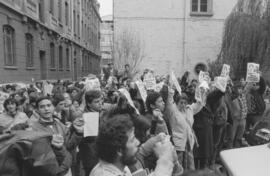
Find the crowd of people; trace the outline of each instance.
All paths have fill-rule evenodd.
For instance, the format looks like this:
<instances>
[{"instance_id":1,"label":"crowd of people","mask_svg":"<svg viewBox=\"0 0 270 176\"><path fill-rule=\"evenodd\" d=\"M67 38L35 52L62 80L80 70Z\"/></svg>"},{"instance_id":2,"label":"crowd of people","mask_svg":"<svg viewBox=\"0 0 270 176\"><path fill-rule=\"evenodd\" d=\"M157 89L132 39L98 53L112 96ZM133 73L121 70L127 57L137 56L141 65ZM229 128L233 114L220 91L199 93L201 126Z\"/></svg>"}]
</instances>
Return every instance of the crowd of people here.
<instances>
[{"instance_id":1,"label":"crowd of people","mask_svg":"<svg viewBox=\"0 0 270 176\"><path fill-rule=\"evenodd\" d=\"M190 80L188 71L178 81L183 92L178 92L171 80L170 76L156 77L157 83L164 82L163 86L160 91L148 90L146 100L142 98L141 93L134 81L129 70L129 65L125 65L125 72L120 76L110 63L108 68L104 70L104 76L99 79L101 84L100 89L86 89L84 82L59 81L54 83L42 82L30 85L24 88L17 88L12 85L4 85L1 91L9 95L3 104L4 110L0 115L0 175L21 176L39 175L50 176L132 176L150 175L155 176L198 175L221 175L214 166L221 163L219 155L220 150L249 146L244 136L254 125L258 121L262 118L266 108L264 97L266 85L262 76L259 83L247 83L243 80L229 81L225 92L219 89L215 85L210 83L208 88L201 87L198 79ZM83 113L97 112L99 116L98 136L85 136ZM50 84L54 87L50 93L44 91L44 84ZM129 92L132 104L128 97L119 91L120 88L125 89ZM196 91L200 91L198 98ZM146 69L145 74L150 71ZM140 81L144 81L142 76Z\"/></svg>"}]
</instances>

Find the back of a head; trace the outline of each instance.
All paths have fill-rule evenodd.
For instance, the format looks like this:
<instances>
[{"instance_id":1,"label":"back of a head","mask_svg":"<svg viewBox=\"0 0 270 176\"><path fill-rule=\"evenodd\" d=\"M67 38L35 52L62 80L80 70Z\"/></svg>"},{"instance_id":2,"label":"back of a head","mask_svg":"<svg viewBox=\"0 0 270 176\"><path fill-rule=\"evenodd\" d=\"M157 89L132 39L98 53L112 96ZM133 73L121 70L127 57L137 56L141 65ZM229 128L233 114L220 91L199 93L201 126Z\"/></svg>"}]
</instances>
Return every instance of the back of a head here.
<instances>
[{"instance_id":1,"label":"back of a head","mask_svg":"<svg viewBox=\"0 0 270 176\"><path fill-rule=\"evenodd\" d=\"M112 163L114 162L117 157L117 153L121 150L125 150L128 139L127 133L131 130L132 130L134 126L132 121L129 116L125 115L117 115L111 118L101 126L96 142L97 153L100 159L107 162Z\"/></svg>"}]
</instances>

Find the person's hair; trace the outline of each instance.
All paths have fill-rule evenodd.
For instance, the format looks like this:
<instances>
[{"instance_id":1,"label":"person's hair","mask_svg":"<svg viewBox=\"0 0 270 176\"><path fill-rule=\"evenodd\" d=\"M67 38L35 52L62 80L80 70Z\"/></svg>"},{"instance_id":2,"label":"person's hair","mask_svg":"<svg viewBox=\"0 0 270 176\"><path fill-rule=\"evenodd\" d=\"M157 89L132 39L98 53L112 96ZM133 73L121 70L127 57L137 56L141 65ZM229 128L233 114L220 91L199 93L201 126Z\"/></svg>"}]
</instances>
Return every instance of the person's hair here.
<instances>
[{"instance_id":1,"label":"person's hair","mask_svg":"<svg viewBox=\"0 0 270 176\"><path fill-rule=\"evenodd\" d=\"M175 98L175 103L178 104L180 100L184 100L188 101L189 99L186 93L181 93L181 95L178 94Z\"/></svg>"},{"instance_id":2,"label":"person's hair","mask_svg":"<svg viewBox=\"0 0 270 176\"><path fill-rule=\"evenodd\" d=\"M37 98L36 102L36 106L37 110L39 107L39 103L44 100L48 100L52 102L53 102L51 98L48 96L43 96L38 98Z\"/></svg>"},{"instance_id":3,"label":"person's hair","mask_svg":"<svg viewBox=\"0 0 270 176\"><path fill-rule=\"evenodd\" d=\"M151 123L143 116L139 116L139 117L133 119L133 121L135 128L135 136L140 142L141 143L142 143L146 142L147 138L147 134L146 133L148 129L149 131L151 127Z\"/></svg>"},{"instance_id":4,"label":"person's hair","mask_svg":"<svg viewBox=\"0 0 270 176\"><path fill-rule=\"evenodd\" d=\"M129 64L125 64L125 68L127 67L131 67L130 66Z\"/></svg>"},{"instance_id":5,"label":"person's hair","mask_svg":"<svg viewBox=\"0 0 270 176\"><path fill-rule=\"evenodd\" d=\"M15 104L17 108L19 105L18 101L17 101L13 98L9 98L5 100L3 104L5 110L8 111L7 106L10 104Z\"/></svg>"},{"instance_id":6,"label":"person's hair","mask_svg":"<svg viewBox=\"0 0 270 176\"><path fill-rule=\"evenodd\" d=\"M96 99L100 98L102 96L102 92L98 90L89 90L91 91L87 91L85 94L85 98L84 96L86 103L92 103L93 100Z\"/></svg>"},{"instance_id":7,"label":"person's hair","mask_svg":"<svg viewBox=\"0 0 270 176\"><path fill-rule=\"evenodd\" d=\"M65 100L65 99L63 95L65 94L62 94L58 93L53 96L53 101L52 102L54 106L57 106L60 102Z\"/></svg>"},{"instance_id":8,"label":"person's hair","mask_svg":"<svg viewBox=\"0 0 270 176\"><path fill-rule=\"evenodd\" d=\"M132 121L128 115L116 115L103 124L100 129L99 132L98 136L96 140L96 144L97 154L99 158L100 159L107 162L112 163L114 162L117 157L117 152L122 151L120 150L124 151L126 148L126 144L128 140L128 138L127 134L134 126Z\"/></svg>"},{"instance_id":9,"label":"person's hair","mask_svg":"<svg viewBox=\"0 0 270 176\"><path fill-rule=\"evenodd\" d=\"M152 111L151 105L155 105L156 100L160 97L162 96L158 93L156 92L150 92L147 96L146 101L146 105L148 112L152 113L153 109Z\"/></svg>"}]
</instances>

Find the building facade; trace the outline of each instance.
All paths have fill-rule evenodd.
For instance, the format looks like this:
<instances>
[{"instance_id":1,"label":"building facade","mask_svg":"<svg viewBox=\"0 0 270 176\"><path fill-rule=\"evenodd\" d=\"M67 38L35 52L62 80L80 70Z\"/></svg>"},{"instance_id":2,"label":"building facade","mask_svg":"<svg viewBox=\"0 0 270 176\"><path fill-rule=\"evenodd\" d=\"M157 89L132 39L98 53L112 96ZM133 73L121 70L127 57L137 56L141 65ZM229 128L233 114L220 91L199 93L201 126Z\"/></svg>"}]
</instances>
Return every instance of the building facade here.
<instances>
[{"instance_id":1,"label":"building facade","mask_svg":"<svg viewBox=\"0 0 270 176\"><path fill-rule=\"evenodd\" d=\"M3 53L0 57L0 72L1 76L0 81L1 83L20 81L42 80L71 79L75 80L90 73L99 74L100 57L99 28L101 20L99 14L99 4L94 0L0 0L0 28L2 28L0 34L0 52Z\"/></svg>"},{"instance_id":2,"label":"building facade","mask_svg":"<svg viewBox=\"0 0 270 176\"><path fill-rule=\"evenodd\" d=\"M108 15L103 17L102 18L101 29L100 34L101 32L101 41L100 39L101 47L101 59L102 57L101 63L101 67L103 67L107 65L108 63L113 62L113 25L113 19L112 15Z\"/></svg>"},{"instance_id":3,"label":"building facade","mask_svg":"<svg viewBox=\"0 0 270 176\"><path fill-rule=\"evenodd\" d=\"M195 76L195 68L207 66L207 60L215 60L220 51L222 40L224 23L226 18L230 13L238 0L138 0L134 1L120 0L114 0L114 39L125 30L138 33L140 38L144 41L145 58L141 64L141 70L145 68L152 68L159 74L168 74L172 70L176 71L177 76L181 76L184 72L188 70Z\"/></svg>"}]
</instances>

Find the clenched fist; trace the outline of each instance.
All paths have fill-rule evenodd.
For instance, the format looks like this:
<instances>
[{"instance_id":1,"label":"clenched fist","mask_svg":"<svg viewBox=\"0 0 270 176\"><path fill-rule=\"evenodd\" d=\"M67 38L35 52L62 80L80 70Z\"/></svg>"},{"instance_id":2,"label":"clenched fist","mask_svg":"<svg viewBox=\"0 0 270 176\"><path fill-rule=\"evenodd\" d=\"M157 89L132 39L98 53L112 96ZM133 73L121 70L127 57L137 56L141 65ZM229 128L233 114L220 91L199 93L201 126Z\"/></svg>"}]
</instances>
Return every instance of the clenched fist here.
<instances>
[{"instance_id":1,"label":"clenched fist","mask_svg":"<svg viewBox=\"0 0 270 176\"><path fill-rule=\"evenodd\" d=\"M58 134L54 134L52 137L52 143L51 141L52 146L53 146L58 149L61 149L63 147L64 143L64 137L62 135Z\"/></svg>"}]
</instances>

